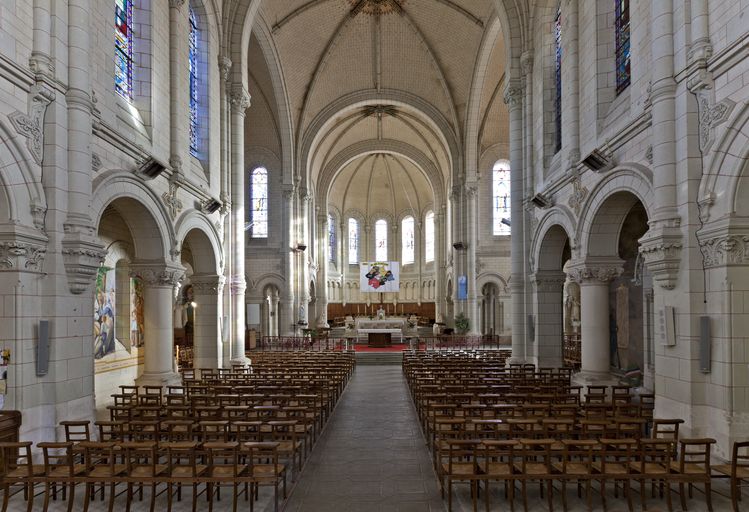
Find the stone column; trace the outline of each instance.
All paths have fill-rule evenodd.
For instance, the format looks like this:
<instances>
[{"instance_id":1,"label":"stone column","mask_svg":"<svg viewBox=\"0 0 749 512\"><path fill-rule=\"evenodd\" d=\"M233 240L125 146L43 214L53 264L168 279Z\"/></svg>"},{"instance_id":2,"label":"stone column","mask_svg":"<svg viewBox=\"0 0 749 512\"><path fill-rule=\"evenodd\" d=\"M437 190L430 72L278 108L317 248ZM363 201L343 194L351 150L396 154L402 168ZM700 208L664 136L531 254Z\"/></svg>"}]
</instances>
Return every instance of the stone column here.
<instances>
[{"instance_id":1,"label":"stone column","mask_svg":"<svg viewBox=\"0 0 749 512\"><path fill-rule=\"evenodd\" d=\"M327 320L328 286L329 251L335 251L336 247L331 249L328 242L329 220L327 212L320 212L317 217L318 237L318 265L319 271L318 275L317 300L318 317L315 321L317 327L325 328L329 327ZM340 240L340 230L335 239L338 244ZM341 259L338 262L339 268L343 268Z\"/></svg>"},{"instance_id":2,"label":"stone column","mask_svg":"<svg viewBox=\"0 0 749 512\"><path fill-rule=\"evenodd\" d=\"M567 0L564 5L563 26L562 34L564 51L562 55L562 68L564 73L562 83L563 90L562 101L562 114L564 122L562 134L562 146L566 160L563 164L564 170L576 170L577 163L580 159L579 138L579 46L579 8L577 0Z\"/></svg>"},{"instance_id":3,"label":"stone column","mask_svg":"<svg viewBox=\"0 0 749 512\"><path fill-rule=\"evenodd\" d=\"M189 117L183 106L189 105L189 80L185 63L188 59L187 34L188 17L186 13L187 8L183 9L186 0L169 0L170 9L169 16L170 66L169 72L170 94L170 164L176 174L181 175L183 162L187 162L189 157L189 138L188 131Z\"/></svg>"},{"instance_id":4,"label":"stone column","mask_svg":"<svg viewBox=\"0 0 749 512\"><path fill-rule=\"evenodd\" d=\"M511 177L511 216L512 220L511 231L511 276L510 283L512 303L512 353L511 362L523 362L526 356L525 323L525 310L524 303L525 299L524 276L525 261L524 230L524 210L523 205L524 189L522 108L523 104L523 88L515 81L510 81L504 95L504 100L508 107L510 118L510 155Z\"/></svg>"},{"instance_id":5,"label":"stone column","mask_svg":"<svg viewBox=\"0 0 749 512\"><path fill-rule=\"evenodd\" d=\"M270 301L271 312L270 317L270 328L271 334L269 335L275 336L279 336L279 304L280 300L278 290L275 289L271 292Z\"/></svg>"},{"instance_id":6,"label":"stone column","mask_svg":"<svg viewBox=\"0 0 749 512\"><path fill-rule=\"evenodd\" d=\"M531 280L535 287L536 339L535 363L539 366L550 367L560 367L563 363L563 293L565 278L564 272L550 271L540 271L533 274Z\"/></svg>"},{"instance_id":7,"label":"stone column","mask_svg":"<svg viewBox=\"0 0 749 512\"><path fill-rule=\"evenodd\" d=\"M609 282L620 275L623 270L621 259L613 258L592 258L570 265L570 274L573 280L580 283L581 291L581 370L580 381L591 383L596 382L605 382L611 379L610 372Z\"/></svg>"},{"instance_id":8,"label":"stone column","mask_svg":"<svg viewBox=\"0 0 749 512\"><path fill-rule=\"evenodd\" d=\"M224 281L224 275L193 275L190 279L193 289L194 301L197 305L194 315L194 368L218 368L222 361L222 347L220 327L220 302L219 297L223 289Z\"/></svg>"},{"instance_id":9,"label":"stone column","mask_svg":"<svg viewBox=\"0 0 749 512\"><path fill-rule=\"evenodd\" d=\"M299 252L298 265L298 274L302 283L299 289L300 297L300 305L304 305L304 309L299 311L300 314L298 320L305 322L307 327L310 328L315 324L316 319L310 317L310 302L312 298L310 295L310 282L309 263L311 258L309 255L314 248L309 232L309 210L312 198L307 191L303 188L300 198L300 221L298 239L302 243L308 247L304 250Z\"/></svg>"},{"instance_id":10,"label":"stone column","mask_svg":"<svg viewBox=\"0 0 749 512\"><path fill-rule=\"evenodd\" d=\"M232 232L232 272L230 285L231 289L231 306L232 316L231 361L237 363L245 363L245 292L246 288L245 271L245 210L244 206L245 192L244 147L244 126L246 109L250 107L250 95L242 84L236 83L231 86L230 94L231 114L231 162Z\"/></svg>"},{"instance_id":11,"label":"stone column","mask_svg":"<svg viewBox=\"0 0 749 512\"><path fill-rule=\"evenodd\" d=\"M70 0L68 4L68 89L66 94L68 122L68 153L67 157L68 193L67 218L64 224L63 256L71 291L76 294L83 293L91 284L106 253L96 235L95 227L90 216L92 187L92 152L91 147L92 129L92 109L90 67L90 20L91 0Z\"/></svg>"},{"instance_id":12,"label":"stone column","mask_svg":"<svg viewBox=\"0 0 749 512\"><path fill-rule=\"evenodd\" d=\"M231 241L233 234L232 224L231 185L231 150L230 129L231 117L228 90L228 82L232 64L231 60L221 54L218 58L220 103L220 148L220 198L222 205L219 211L222 224L220 232L223 247L227 248L224 253L224 263L223 274L225 278L225 283L231 283L233 267L232 251L227 249L231 247ZM222 310L224 316L221 320L222 338L222 366L229 367L231 356L231 342L233 319L231 313L231 286L224 286L222 297ZM229 327L225 329L225 325Z\"/></svg>"},{"instance_id":13,"label":"stone column","mask_svg":"<svg viewBox=\"0 0 749 512\"><path fill-rule=\"evenodd\" d=\"M279 319L279 335L293 335L295 331L294 325L297 321L295 308L294 306L295 298L294 277L296 273L295 258L295 253L293 247L295 243L294 208L294 201L296 193L296 187L285 185L283 192L284 220L285 226L282 249L285 260L287 272L286 285L283 298L283 309L282 314Z\"/></svg>"},{"instance_id":14,"label":"stone column","mask_svg":"<svg viewBox=\"0 0 749 512\"><path fill-rule=\"evenodd\" d=\"M184 268L173 263L155 263L133 262L130 267L130 277L138 277L143 282L144 306L144 372L135 382L139 385L157 385L166 386L180 382L180 376L175 372L174 349L174 336L173 317L175 288L178 287L184 275Z\"/></svg>"},{"instance_id":15,"label":"stone column","mask_svg":"<svg viewBox=\"0 0 749 512\"><path fill-rule=\"evenodd\" d=\"M478 297L477 282L477 258L476 254L478 242L478 219L477 184L474 183L467 187L466 202L466 220L465 224L467 232L467 263L466 268L467 280L469 288L468 293L468 302L467 315L469 318L469 334L474 335L480 334L480 321Z\"/></svg>"},{"instance_id":16,"label":"stone column","mask_svg":"<svg viewBox=\"0 0 749 512\"><path fill-rule=\"evenodd\" d=\"M434 292L435 308L435 321L443 321L446 309L445 298L446 293L444 276L446 271L446 262L445 253L446 249L445 216L445 205L439 205L435 210L435 255L434 268L435 288Z\"/></svg>"},{"instance_id":17,"label":"stone column","mask_svg":"<svg viewBox=\"0 0 749 512\"><path fill-rule=\"evenodd\" d=\"M53 65L51 57L51 37L52 33L51 10L50 0L34 0L33 5L33 47L29 65L30 69L37 75L43 75L51 78L53 75Z\"/></svg>"}]
</instances>

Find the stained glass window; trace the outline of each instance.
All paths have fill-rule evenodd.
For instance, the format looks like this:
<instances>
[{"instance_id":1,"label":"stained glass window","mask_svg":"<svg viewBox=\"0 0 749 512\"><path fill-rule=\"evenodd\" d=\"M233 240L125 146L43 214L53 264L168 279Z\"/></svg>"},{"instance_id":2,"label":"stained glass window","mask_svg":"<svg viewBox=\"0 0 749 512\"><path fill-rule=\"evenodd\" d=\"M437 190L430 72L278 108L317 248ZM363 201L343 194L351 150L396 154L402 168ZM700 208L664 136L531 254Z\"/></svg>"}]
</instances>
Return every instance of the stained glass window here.
<instances>
[{"instance_id":1,"label":"stained glass window","mask_svg":"<svg viewBox=\"0 0 749 512\"><path fill-rule=\"evenodd\" d=\"M557 6L554 27L555 63L555 153L561 149L562 139L562 84L561 73L562 51L562 23L561 2L557 2Z\"/></svg>"},{"instance_id":2,"label":"stained glass window","mask_svg":"<svg viewBox=\"0 0 749 512\"><path fill-rule=\"evenodd\" d=\"M630 40L630 15L629 0L615 0L615 20L616 42L616 94L620 93L629 86L631 81L630 56L631 45Z\"/></svg>"},{"instance_id":3,"label":"stained glass window","mask_svg":"<svg viewBox=\"0 0 749 512\"><path fill-rule=\"evenodd\" d=\"M336 264L336 233L335 218L329 214L328 217L328 238L329 262Z\"/></svg>"},{"instance_id":4,"label":"stained glass window","mask_svg":"<svg viewBox=\"0 0 749 512\"><path fill-rule=\"evenodd\" d=\"M251 176L250 194L251 200L251 238L268 238L268 170L262 167L258 167L252 171Z\"/></svg>"},{"instance_id":5,"label":"stained glass window","mask_svg":"<svg viewBox=\"0 0 749 512\"><path fill-rule=\"evenodd\" d=\"M388 226L387 221L380 219L375 224L375 259L378 261L387 261L388 255L388 232L387 234Z\"/></svg>"},{"instance_id":6,"label":"stained glass window","mask_svg":"<svg viewBox=\"0 0 749 512\"><path fill-rule=\"evenodd\" d=\"M415 221L413 216L407 216L402 221L402 260L404 265L414 263L415 259Z\"/></svg>"},{"instance_id":7,"label":"stained glass window","mask_svg":"<svg viewBox=\"0 0 749 512\"><path fill-rule=\"evenodd\" d=\"M359 232L359 225L357 220L353 218L349 218L348 223L348 258L349 264L358 264Z\"/></svg>"},{"instance_id":8,"label":"stained glass window","mask_svg":"<svg viewBox=\"0 0 749 512\"><path fill-rule=\"evenodd\" d=\"M434 213L430 211L426 214L425 221L425 227L424 231L425 235L425 261L430 262L434 261L435 236Z\"/></svg>"},{"instance_id":9,"label":"stained glass window","mask_svg":"<svg viewBox=\"0 0 749 512\"><path fill-rule=\"evenodd\" d=\"M199 31L194 11L191 7L189 10L189 22L190 26L189 41L189 80L190 102L190 150L192 155L198 156L199 142L198 130L199 126L198 115L198 91L199 87L198 74L198 47Z\"/></svg>"},{"instance_id":10,"label":"stained glass window","mask_svg":"<svg viewBox=\"0 0 749 512\"><path fill-rule=\"evenodd\" d=\"M510 199L510 171L509 162L503 160L496 162L493 168L493 182L492 186L493 194L493 235L510 235L510 229L509 223L511 218Z\"/></svg>"},{"instance_id":11,"label":"stained glass window","mask_svg":"<svg viewBox=\"0 0 749 512\"><path fill-rule=\"evenodd\" d=\"M132 23L132 10L133 12L132 0L115 0L115 91L128 101L132 99L133 69L133 46Z\"/></svg>"}]
</instances>

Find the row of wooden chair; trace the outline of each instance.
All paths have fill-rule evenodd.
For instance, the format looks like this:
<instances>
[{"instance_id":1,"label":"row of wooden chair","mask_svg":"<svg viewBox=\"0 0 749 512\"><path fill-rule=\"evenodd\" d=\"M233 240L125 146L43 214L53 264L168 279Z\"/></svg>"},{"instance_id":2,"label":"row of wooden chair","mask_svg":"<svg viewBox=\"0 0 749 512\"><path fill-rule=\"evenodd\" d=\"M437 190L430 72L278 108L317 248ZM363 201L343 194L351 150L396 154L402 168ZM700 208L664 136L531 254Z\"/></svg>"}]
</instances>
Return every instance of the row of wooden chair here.
<instances>
[{"instance_id":1,"label":"row of wooden chair","mask_svg":"<svg viewBox=\"0 0 749 512\"><path fill-rule=\"evenodd\" d=\"M0 442L4 464L2 483L4 489L3 512L7 511L11 495L22 491L27 502L27 510L31 512L35 506L34 485L44 484L43 510L47 512L51 499L56 500L60 485L62 499L67 499L67 512L74 509L76 485L85 484L84 512L97 492L95 485L100 485L103 500L105 486L109 487L108 511L113 511L117 495L116 486L126 484L126 510L130 510L136 486L142 501L144 486L151 486L150 510L154 512L157 498L164 491L167 495L167 510L171 510L174 497L181 500L182 486L192 486L192 509L196 510L198 497L204 493L211 511L214 500L220 499L220 486L232 486L232 510L237 510L237 498L243 494L253 511L253 503L258 497L258 486L265 485L274 486L275 511L279 509L279 486L283 485L283 497L286 498L286 466L279 462L278 442L208 442L200 445L195 441L186 441L159 443L146 441L118 442L106 441L85 441L75 445L71 442L44 442L37 445L43 454L43 464L33 464L31 442ZM75 447L82 451L82 459L77 457Z\"/></svg>"}]
</instances>

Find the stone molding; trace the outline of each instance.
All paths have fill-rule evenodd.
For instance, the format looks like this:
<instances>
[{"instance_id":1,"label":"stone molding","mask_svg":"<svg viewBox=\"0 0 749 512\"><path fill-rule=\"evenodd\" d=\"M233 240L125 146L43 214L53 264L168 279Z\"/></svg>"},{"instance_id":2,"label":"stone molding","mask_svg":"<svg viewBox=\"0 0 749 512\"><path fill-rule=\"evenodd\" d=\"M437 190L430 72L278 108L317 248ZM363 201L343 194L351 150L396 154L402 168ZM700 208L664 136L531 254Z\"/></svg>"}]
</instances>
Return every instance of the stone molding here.
<instances>
[{"instance_id":1,"label":"stone molding","mask_svg":"<svg viewBox=\"0 0 749 512\"><path fill-rule=\"evenodd\" d=\"M683 248L681 231L675 226L664 226L659 228L653 227L640 240L639 252L642 256L647 267L653 276L653 281L669 291L675 287L680 265L682 246Z\"/></svg>"},{"instance_id":2,"label":"stone molding","mask_svg":"<svg viewBox=\"0 0 749 512\"><path fill-rule=\"evenodd\" d=\"M553 271L539 271L531 274L530 278L531 282L535 285L537 292L562 292L566 278L565 274L563 272Z\"/></svg>"},{"instance_id":3,"label":"stone molding","mask_svg":"<svg viewBox=\"0 0 749 512\"><path fill-rule=\"evenodd\" d=\"M583 186L581 182L581 178L579 176L574 179L573 184L573 191L568 203L575 213L579 218L581 209L587 197L589 192L587 188Z\"/></svg>"},{"instance_id":4,"label":"stone molding","mask_svg":"<svg viewBox=\"0 0 749 512\"><path fill-rule=\"evenodd\" d=\"M44 85L39 83L32 86L29 91L28 114L18 111L11 113L8 117L14 127L18 133L27 139L27 146L35 162L41 165L43 160L44 146L44 119L48 105L55 99L55 93Z\"/></svg>"},{"instance_id":5,"label":"stone molding","mask_svg":"<svg viewBox=\"0 0 749 512\"><path fill-rule=\"evenodd\" d=\"M46 241L26 239L15 239L13 240L0 240L0 272L15 271L41 272L44 258L47 250Z\"/></svg>"},{"instance_id":6,"label":"stone molding","mask_svg":"<svg viewBox=\"0 0 749 512\"><path fill-rule=\"evenodd\" d=\"M223 82L228 82L230 75L231 69L233 64L231 60L227 57L221 54L218 58L218 64L220 76Z\"/></svg>"},{"instance_id":7,"label":"stone molding","mask_svg":"<svg viewBox=\"0 0 749 512\"><path fill-rule=\"evenodd\" d=\"M221 293L223 289L225 281L225 277L222 275L192 275L190 278L190 283L193 287L194 293L197 295L217 295Z\"/></svg>"},{"instance_id":8,"label":"stone molding","mask_svg":"<svg viewBox=\"0 0 749 512\"><path fill-rule=\"evenodd\" d=\"M749 265L749 234L741 234L727 233L705 239L700 238L699 243L703 258L704 268L714 268L723 266L740 265Z\"/></svg>"},{"instance_id":9,"label":"stone molding","mask_svg":"<svg viewBox=\"0 0 749 512\"><path fill-rule=\"evenodd\" d=\"M508 105L508 109L512 110L512 109L521 107L524 93L523 88L519 86L509 86L509 84L504 93L503 99L505 104Z\"/></svg>"},{"instance_id":10,"label":"stone molding","mask_svg":"<svg viewBox=\"0 0 749 512\"><path fill-rule=\"evenodd\" d=\"M698 119L699 129L699 138L700 148L703 153L708 151L711 147L715 139L714 135L715 127L726 121L735 107L735 103L729 99L725 99L715 104L711 104L708 93L698 93L698 103L699 115Z\"/></svg>"},{"instance_id":11,"label":"stone molding","mask_svg":"<svg viewBox=\"0 0 749 512\"><path fill-rule=\"evenodd\" d=\"M185 270L181 265L177 265L173 263L157 262L152 263L140 262L133 262L130 266L130 277L136 277L143 281L145 286L156 287L176 287L184 280Z\"/></svg>"},{"instance_id":12,"label":"stone molding","mask_svg":"<svg viewBox=\"0 0 749 512\"><path fill-rule=\"evenodd\" d=\"M232 84L231 89L229 92L229 99L232 110L236 113L244 115L245 111L251 106L251 95L242 84Z\"/></svg>"},{"instance_id":13,"label":"stone molding","mask_svg":"<svg viewBox=\"0 0 749 512\"><path fill-rule=\"evenodd\" d=\"M235 296L238 295L244 294L247 288L245 277L242 275L231 275L230 285L231 295Z\"/></svg>"},{"instance_id":14,"label":"stone molding","mask_svg":"<svg viewBox=\"0 0 749 512\"><path fill-rule=\"evenodd\" d=\"M105 258L107 251L96 236L95 229L88 219L75 219L62 225L65 233L62 243L62 250L63 260L67 275L70 289L73 294L81 294L92 284L99 269Z\"/></svg>"}]
</instances>

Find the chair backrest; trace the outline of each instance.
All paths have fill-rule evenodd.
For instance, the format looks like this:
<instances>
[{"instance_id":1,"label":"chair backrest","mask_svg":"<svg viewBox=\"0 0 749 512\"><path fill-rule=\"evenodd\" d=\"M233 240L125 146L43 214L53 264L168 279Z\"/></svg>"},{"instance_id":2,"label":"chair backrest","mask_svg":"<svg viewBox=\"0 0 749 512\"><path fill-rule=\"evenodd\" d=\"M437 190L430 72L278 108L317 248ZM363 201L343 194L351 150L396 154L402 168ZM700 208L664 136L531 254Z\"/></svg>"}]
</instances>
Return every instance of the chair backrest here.
<instances>
[{"instance_id":1,"label":"chair backrest","mask_svg":"<svg viewBox=\"0 0 749 512\"><path fill-rule=\"evenodd\" d=\"M749 441L742 442L734 442L732 452L731 466L732 478L735 479L740 468L747 470L749 470Z\"/></svg>"},{"instance_id":2,"label":"chair backrest","mask_svg":"<svg viewBox=\"0 0 749 512\"><path fill-rule=\"evenodd\" d=\"M126 423L123 421L97 421L94 425L98 428L100 441L124 441L126 432Z\"/></svg>"},{"instance_id":3,"label":"chair backrest","mask_svg":"<svg viewBox=\"0 0 749 512\"><path fill-rule=\"evenodd\" d=\"M235 442L208 442L203 444L203 448L207 451L209 468L214 468L220 466L233 468L231 476L236 477L240 476L239 449L239 443Z\"/></svg>"},{"instance_id":4,"label":"chair backrest","mask_svg":"<svg viewBox=\"0 0 749 512\"><path fill-rule=\"evenodd\" d=\"M96 466L100 466L105 465L113 468L115 464L115 453L116 443L109 441L82 441L78 446L84 450L84 459L87 471L91 471Z\"/></svg>"},{"instance_id":5,"label":"chair backrest","mask_svg":"<svg viewBox=\"0 0 749 512\"><path fill-rule=\"evenodd\" d=\"M63 421L59 424L64 427L66 441L74 443L84 441L90 441L90 421Z\"/></svg>"},{"instance_id":6,"label":"chair backrest","mask_svg":"<svg viewBox=\"0 0 749 512\"><path fill-rule=\"evenodd\" d=\"M630 462L633 462L635 459L638 443L636 439L625 439L601 438L599 441L603 447L602 453L600 458L601 470L602 475L607 473L607 466L614 465L624 467L630 470Z\"/></svg>"},{"instance_id":7,"label":"chair backrest","mask_svg":"<svg viewBox=\"0 0 749 512\"><path fill-rule=\"evenodd\" d=\"M26 467L28 477L33 476L33 466L31 450L32 442L27 441L23 442L0 442L0 452L2 452L2 467L0 476L6 475L11 470L17 469L22 467Z\"/></svg>"},{"instance_id":8,"label":"chair backrest","mask_svg":"<svg viewBox=\"0 0 749 512\"><path fill-rule=\"evenodd\" d=\"M200 434L201 440L203 443L212 442L228 442L228 427L229 423L225 420L219 421L200 421L198 426Z\"/></svg>"},{"instance_id":9,"label":"chair backrest","mask_svg":"<svg viewBox=\"0 0 749 512\"><path fill-rule=\"evenodd\" d=\"M674 457L676 442L668 439L639 439L639 457L638 455L639 472L645 475L648 473L661 473L670 471L670 464Z\"/></svg>"},{"instance_id":10,"label":"chair backrest","mask_svg":"<svg viewBox=\"0 0 749 512\"><path fill-rule=\"evenodd\" d=\"M681 447L679 454L679 461L680 473L685 474L685 465L698 465L705 468L706 475L710 475L711 471L711 463L710 456L712 444L716 444L716 440L712 438L692 438L688 439L680 439L679 443Z\"/></svg>"},{"instance_id":11,"label":"chair backrest","mask_svg":"<svg viewBox=\"0 0 749 512\"><path fill-rule=\"evenodd\" d=\"M679 440L679 426L685 421L682 419L653 419L653 428L650 436L654 439L664 439L671 440L675 442Z\"/></svg>"},{"instance_id":12,"label":"chair backrest","mask_svg":"<svg viewBox=\"0 0 749 512\"><path fill-rule=\"evenodd\" d=\"M173 476L175 467L190 467L190 472L189 476L194 478L198 476L197 461L197 452L198 442L191 440L187 441L172 441L163 443L159 446L167 451L167 457L166 461L168 468L168 474Z\"/></svg>"},{"instance_id":13,"label":"chair backrest","mask_svg":"<svg viewBox=\"0 0 749 512\"><path fill-rule=\"evenodd\" d=\"M137 467L150 467L154 475L158 461L157 443L153 441L131 441L120 444L120 447L124 450L127 469L127 473L132 473L133 469Z\"/></svg>"},{"instance_id":14,"label":"chair backrest","mask_svg":"<svg viewBox=\"0 0 749 512\"><path fill-rule=\"evenodd\" d=\"M562 459L562 474L568 474L568 464L582 464L588 473L590 473L595 459L595 448L599 446L598 440L584 439L563 439L564 451Z\"/></svg>"},{"instance_id":15,"label":"chair backrest","mask_svg":"<svg viewBox=\"0 0 749 512\"><path fill-rule=\"evenodd\" d=\"M73 442L43 442L36 445L42 449L45 469L45 475L51 476L53 471L60 469L65 470L62 472L65 476L72 477L74 473L74 463L72 453Z\"/></svg>"},{"instance_id":16,"label":"chair backrest","mask_svg":"<svg viewBox=\"0 0 749 512\"><path fill-rule=\"evenodd\" d=\"M521 463L521 472L528 475L528 467L546 468L546 473L550 475L552 471L552 466L551 447L555 441L552 439L520 439L519 442L520 447L519 452Z\"/></svg>"}]
</instances>

